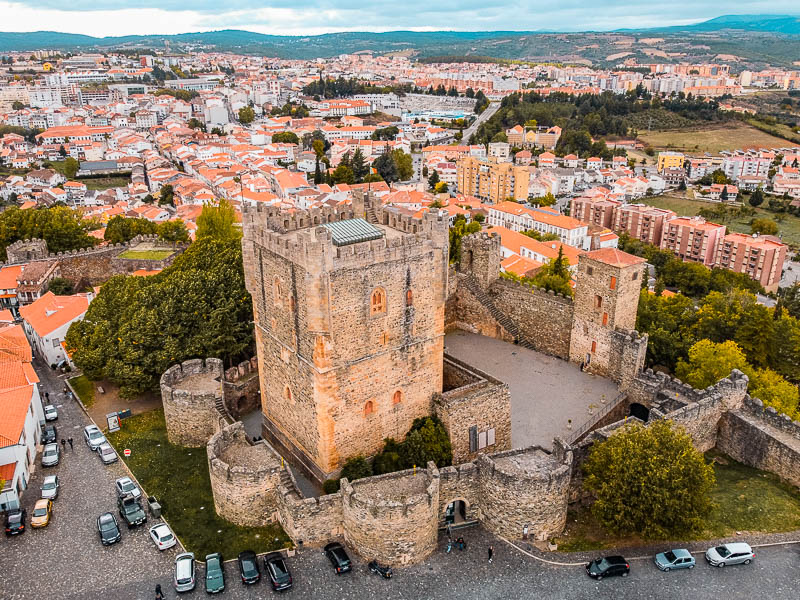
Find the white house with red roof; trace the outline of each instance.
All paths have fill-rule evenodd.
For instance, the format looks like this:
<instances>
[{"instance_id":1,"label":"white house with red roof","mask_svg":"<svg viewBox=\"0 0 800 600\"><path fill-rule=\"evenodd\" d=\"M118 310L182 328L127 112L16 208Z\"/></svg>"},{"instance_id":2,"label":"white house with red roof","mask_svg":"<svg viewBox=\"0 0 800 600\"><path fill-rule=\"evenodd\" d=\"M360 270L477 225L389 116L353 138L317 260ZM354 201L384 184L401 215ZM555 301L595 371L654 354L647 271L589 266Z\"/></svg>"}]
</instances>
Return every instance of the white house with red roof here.
<instances>
[{"instance_id":1,"label":"white house with red roof","mask_svg":"<svg viewBox=\"0 0 800 600\"><path fill-rule=\"evenodd\" d=\"M56 296L51 292L47 292L34 302L19 309L23 322L24 331L35 353L49 365L60 364L68 360L64 343L69 326L75 321L82 319L88 309L93 294L77 294L69 296Z\"/></svg>"}]
</instances>

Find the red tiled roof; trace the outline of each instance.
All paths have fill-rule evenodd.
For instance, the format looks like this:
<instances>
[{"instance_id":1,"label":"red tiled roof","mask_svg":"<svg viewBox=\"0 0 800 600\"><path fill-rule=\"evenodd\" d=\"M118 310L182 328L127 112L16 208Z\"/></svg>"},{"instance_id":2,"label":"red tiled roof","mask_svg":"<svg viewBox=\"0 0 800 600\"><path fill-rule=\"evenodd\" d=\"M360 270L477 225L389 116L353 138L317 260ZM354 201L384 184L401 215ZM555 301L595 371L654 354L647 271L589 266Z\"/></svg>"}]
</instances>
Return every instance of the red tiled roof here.
<instances>
[{"instance_id":1,"label":"red tiled roof","mask_svg":"<svg viewBox=\"0 0 800 600\"><path fill-rule=\"evenodd\" d=\"M615 248L603 248L583 253L582 256L614 266L627 266L644 263L645 259L622 251Z\"/></svg>"}]
</instances>

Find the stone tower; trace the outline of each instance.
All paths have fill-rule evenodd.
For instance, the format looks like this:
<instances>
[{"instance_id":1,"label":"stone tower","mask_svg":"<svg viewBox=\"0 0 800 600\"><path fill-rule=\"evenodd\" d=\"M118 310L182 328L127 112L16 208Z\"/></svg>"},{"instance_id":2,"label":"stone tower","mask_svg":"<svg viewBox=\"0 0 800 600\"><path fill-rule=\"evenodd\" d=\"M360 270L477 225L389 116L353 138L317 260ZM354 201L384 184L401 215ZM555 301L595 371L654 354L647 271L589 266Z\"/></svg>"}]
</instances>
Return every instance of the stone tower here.
<instances>
[{"instance_id":1,"label":"stone tower","mask_svg":"<svg viewBox=\"0 0 800 600\"><path fill-rule=\"evenodd\" d=\"M580 254L575 290L574 313L570 345L570 361L584 365L586 370L606 377L615 374L617 338L621 333L635 330L638 303L645 260L613 248L604 248Z\"/></svg>"},{"instance_id":2,"label":"stone tower","mask_svg":"<svg viewBox=\"0 0 800 600\"><path fill-rule=\"evenodd\" d=\"M378 453L386 437L402 438L415 418L431 414L432 396L442 390L443 340L448 261L448 216L429 211L419 220L376 205L368 221L354 216L350 209L317 209L288 214L271 207L245 208L243 242L246 283L254 301L255 330L262 394L263 436L283 454L320 482L336 472L349 457Z\"/></svg>"},{"instance_id":3,"label":"stone tower","mask_svg":"<svg viewBox=\"0 0 800 600\"><path fill-rule=\"evenodd\" d=\"M465 273L470 273L483 288L487 288L500 276L500 264L502 259L501 240L499 235L480 232L462 237L461 258L459 262L459 270Z\"/></svg>"}]
</instances>

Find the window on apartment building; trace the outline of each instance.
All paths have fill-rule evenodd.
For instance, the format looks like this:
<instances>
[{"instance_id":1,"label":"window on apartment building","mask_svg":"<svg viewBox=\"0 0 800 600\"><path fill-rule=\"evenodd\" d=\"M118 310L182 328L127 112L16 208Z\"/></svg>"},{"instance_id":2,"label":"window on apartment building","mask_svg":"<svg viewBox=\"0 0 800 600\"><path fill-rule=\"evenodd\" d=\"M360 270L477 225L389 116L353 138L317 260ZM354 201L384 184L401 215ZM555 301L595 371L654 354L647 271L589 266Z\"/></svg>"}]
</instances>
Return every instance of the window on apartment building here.
<instances>
[{"instance_id":1,"label":"window on apartment building","mask_svg":"<svg viewBox=\"0 0 800 600\"><path fill-rule=\"evenodd\" d=\"M53 339L52 342L53 348L59 348L60 346L60 341L57 339Z\"/></svg>"},{"instance_id":2,"label":"window on apartment building","mask_svg":"<svg viewBox=\"0 0 800 600\"><path fill-rule=\"evenodd\" d=\"M370 314L374 315L386 312L386 292L381 288L377 288L371 293L370 308Z\"/></svg>"},{"instance_id":3,"label":"window on apartment building","mask_svg":"<svg viewBox=\"0 0 800 600\"><path fill-rule=\"evenodd\" d=\"M610 290L614 290L616 289L617 279L615 276L611 276L610 283Z\"/></svg>"},{"instance_id":4,"label":"window on apartment building","mask_svg":"<svg viewBox=\"0 0 800 600\"><path fill-rule=\"evenodd\" d=\"M596 341L592 341L591 346L591 352L594 353L596 352Z\"/></svg>"},{"instance_id":5,"label":"window on apartment building","mask_svg":"<svg viewBox=\"0 0 800 600\"><path fill-rule=\"evenodd\" d=\"M602 323L604 326L608 324L608 313L606 312L604 312L602 318Z\"/></svg>"},{"instance_id":6,"label":"window on apartment building","mask_svg":"<svg viewBox=\"0 0 800 600\"><path fill-rule=\"evenodd\" d=\"M602 297L599 295L595 295L594 304L596 309L597 308L601 308L602 306Z\"/></svg>"}]
</instances>

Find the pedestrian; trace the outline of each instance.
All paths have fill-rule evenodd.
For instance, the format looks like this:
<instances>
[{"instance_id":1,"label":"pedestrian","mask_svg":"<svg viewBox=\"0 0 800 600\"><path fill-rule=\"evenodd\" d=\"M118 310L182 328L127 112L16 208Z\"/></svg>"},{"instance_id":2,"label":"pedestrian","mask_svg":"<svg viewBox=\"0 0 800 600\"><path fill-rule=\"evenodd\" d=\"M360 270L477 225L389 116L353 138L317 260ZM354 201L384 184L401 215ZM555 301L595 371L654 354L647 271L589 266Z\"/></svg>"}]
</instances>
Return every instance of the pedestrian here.
<instances>
[{"instance_id":1,"label":"pedestrian","mask_svg":"<svg viewBox=\"0 0 800 600\"><path fill-rule=\"evenodd\" d=\"M493 547L491 544L488 548L488 563L491 564L493 559Z\"/></svg>"},{"instance_id":2,"label":"pedestrian","mask_svg":"<svg viewBox=\"0 0 800 600\"><path fill-rule=\"evenodd\" d=\"M155 599L158 600L164 600L164 597L160 584L156 584L155 595Z\"/></svg>"},{"instance_id":3,"label":"pedestrian","mask_svg":"<svg viewBox=\"0 0 800 600\"><path fill-rule=\"evenodd\" d=\"M68 439L69 446L70 444L71 451L74 451L73 440L73 439L74 438L70 437Z\"/></svg>"},{"instance_id":4,"label":"pedestrian","mask_svg":"<svg viewBox=\"0 0 800 600\"><path fill-rule=\"evenodd\" d=\"M63 451L65 451L66 441L66 440L62 438L61 440L62 450Z\"/></svg>"},{"instance_id":5,"label":"pedestrian","mask_svg":"<svg viewBox=\"0 0 800 600\"><path fill-rule=\"evenodd\" d=\"M45 393L46 399L49 405L49 392L47 392Z\"/></svg>"}]
</instances>

